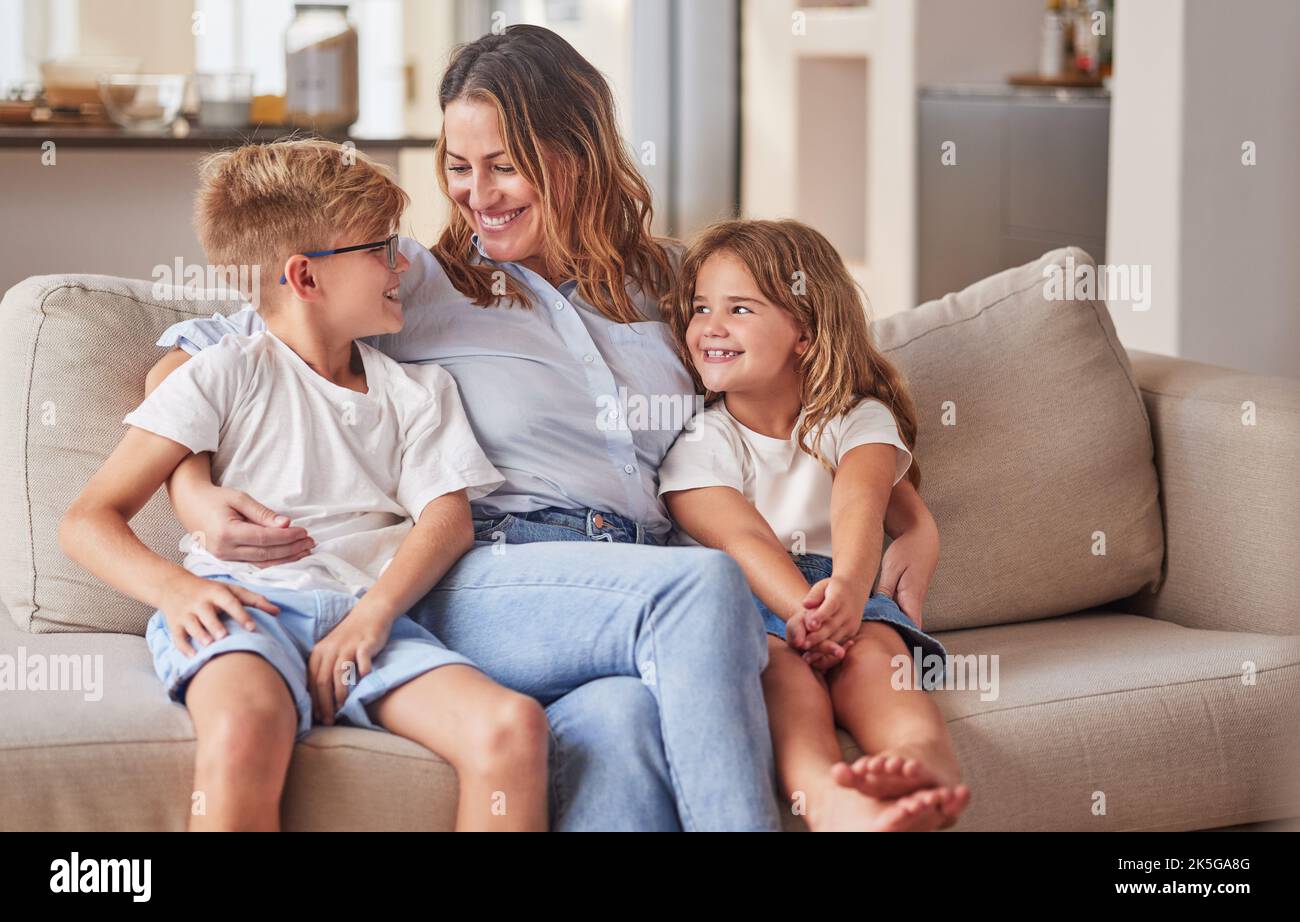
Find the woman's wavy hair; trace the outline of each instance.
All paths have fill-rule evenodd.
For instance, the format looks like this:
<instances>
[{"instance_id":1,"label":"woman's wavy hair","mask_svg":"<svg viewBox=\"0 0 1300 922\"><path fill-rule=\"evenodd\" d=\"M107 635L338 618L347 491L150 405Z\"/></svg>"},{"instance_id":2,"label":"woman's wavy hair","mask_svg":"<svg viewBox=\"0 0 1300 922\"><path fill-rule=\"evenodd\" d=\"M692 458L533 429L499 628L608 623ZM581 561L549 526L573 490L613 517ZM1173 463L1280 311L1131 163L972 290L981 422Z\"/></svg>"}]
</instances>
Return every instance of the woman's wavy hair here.
<instances>
[{"instance_id":1,"label":"woman's wavy hair","mask_svg":"<svg viewBox=\"0 0 1300 922\"><path fill-rule=\"evenodd\" d=\"M646 320L627 292L630 282L657 299L672 289L673 269L664 248L652 233L652 193L625 148L617 122L613 95L604 77L563 38L548 29L530 25L514 25L456 48L440 85L439 102L444 114L451 103L461 100L483 102L496 108L503 145L517 171L539 192L544 232L543 260L576 278L580 295L602 315L621 323ZM480 307L498 306L502 300L531 308L528 291L507 274L501 287L491 265L467 263L473 229L459 209L453 206L449 222L431 251L439 259L454 287ZM445 131L434 148L439 184L449 198Z\"/></svg>"},{"instance_id":2,"label":"woman's wavy hair","mask_svg":"<svg viewBox=\"0 0 1300 922\"><path fill-rule=\"evenodd\" d=\"M877 398L891 410L904 443L914 451L917 432L915 405L902 374L871 342L866 297L829 241L813 228L794 220L730 220L712 224L693 239L683 259L675 292L667 317L676 336L679 352L707 403L722 395L704 388L686 344L685 334L693 315L694 288L701 268L709 257L722 251L732 254L745 265L765 299L787 311L806 334L811 345L800 358L802 416L797 433L801 449L829 468L819 449L826 425L867 397ZM920 486L920 469L914 459L907 476L915 488Z\"/></svg>"}]
</instances>

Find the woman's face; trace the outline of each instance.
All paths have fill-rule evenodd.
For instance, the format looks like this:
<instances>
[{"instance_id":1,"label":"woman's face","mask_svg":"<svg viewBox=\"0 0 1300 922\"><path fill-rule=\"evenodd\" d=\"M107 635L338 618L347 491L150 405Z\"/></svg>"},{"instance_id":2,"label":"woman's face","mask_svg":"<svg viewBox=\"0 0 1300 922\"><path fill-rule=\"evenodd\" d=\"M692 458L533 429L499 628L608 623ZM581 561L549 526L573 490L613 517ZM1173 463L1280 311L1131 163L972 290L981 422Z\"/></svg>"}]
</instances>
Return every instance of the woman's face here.
<instances>
[{"instance_id":1,"label":"woman's face","mask_svg":"<svg viewBox=\"0 0 1300 922\"><path fill-rule=\"evenodd\" d=\"M447 184L451 199L477 234L483 248L493 260L522 263L539 272L543 233L540 196L510 161L499 133L496 108L486 103L469 100L459 100L449 104L444 114L443 132L445 137Z\"/></svg>"}]
</instances>

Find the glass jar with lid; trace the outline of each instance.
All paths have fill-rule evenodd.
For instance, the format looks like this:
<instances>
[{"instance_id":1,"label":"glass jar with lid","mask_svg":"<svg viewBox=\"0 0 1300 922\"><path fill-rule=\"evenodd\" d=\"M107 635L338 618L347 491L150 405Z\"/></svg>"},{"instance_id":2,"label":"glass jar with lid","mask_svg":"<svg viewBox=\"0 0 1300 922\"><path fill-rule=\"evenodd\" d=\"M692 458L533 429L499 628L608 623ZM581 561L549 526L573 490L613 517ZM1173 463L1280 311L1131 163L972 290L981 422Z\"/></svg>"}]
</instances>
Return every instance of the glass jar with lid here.
<instances>
[{"instance_id":1,"label":"glass jar with lid","mask_svg":"<svg viewBox=\"0 0 1300 922\"><path fill-rule=\"evenodd\" d=\"M294 3L295 15L286 33L286 120L290 125L327 132L343 132L359 118L358 33L347 18L347 3Z\"/></svg>"}]
</instances>

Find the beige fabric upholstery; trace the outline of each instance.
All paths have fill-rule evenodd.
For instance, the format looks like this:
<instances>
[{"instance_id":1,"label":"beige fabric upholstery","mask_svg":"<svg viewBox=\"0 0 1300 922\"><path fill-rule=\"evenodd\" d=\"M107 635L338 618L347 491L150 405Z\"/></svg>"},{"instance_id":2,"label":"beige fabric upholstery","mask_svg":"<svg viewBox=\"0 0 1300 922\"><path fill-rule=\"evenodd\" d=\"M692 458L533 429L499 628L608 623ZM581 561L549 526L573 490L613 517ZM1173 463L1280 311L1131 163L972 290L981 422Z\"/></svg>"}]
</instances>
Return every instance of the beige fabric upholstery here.
<instances>
[{"instance_id":1,"label":"beige fabric upholstery","mask_svg":"<svg viewBox=\"0 0 1300 922\"><path fill-rule=\"evenodd\" d=\"M61 514L123 435L122 418L142 400L144 373L164 352L153 345L164 328L179 320L230 310L230 303L157 299L150 282L91 276L46 276L31 278L11 289L0 303L0 318L7 332L0 349L0 471L0 598L18 624L35 632L103 630L142 634L151 610L109 588L69 561L58 548L57 531ZM181 532L163 490L131 522L138 536L156 552L178 561Z\"/></svg>"},{"instance_id":2,"label":"beige fabric upholstery","mask_svg":"<svg viewBox=\"0 0 1300 922\"><path fill-rule=\"evenodd\" d=\"M1167 534L1166 576L1158 594L1140 593L1128 603L1130 610L1193 627L1300 635L1300 381L1259 376L1148 353L1132 352L1131 357L1152 424Z\"/></svg>"},{"instance_id":3,"label":"beige fabric upholstery","mask_svg":"<svg viewBox=\"0 0 1300 922\"><path fill-rule=\"evenodd\" d=\"M1105 305L1091 301L1045 300L1044 269L1073 259L1076 266L1093 265L1082 249L1050 251L1036 262L992 276L959 292L874 324L878 344L906 375L919 411L917 456L922 472L921 494L938 522L942 545L940 562L926 604L926 623L943 630L1061 615L1130 595L1158 578L1163 549L1149 422ZM1104 534L1105 556L1093 553L1097 533ZM942 424L948 406L955 410L955 425Z\"/></svg>"},{"instance_id":4,"label":"beige fabric upholstery","mask_svg":"<svg viewBox=\"0 0 1300 922\"><path fill-rule=\"evenodd\" d=\"M1041 260L876 326L876 336L911 379L921 411L922 492L943 528L943 557L925 616L952 654L998 656L998 696L984 701L978 689L936 692L974 795L958 829L1194 829L1300 816L1299 635L1296 446L1300 441L1300 383L1245 376L1177 360L1120 352L1107 314L1093 303L1042 301ZM138 402L157 333L178 318L212 313L228 304L155 301L147 283L83 276L33 278L8 292L0 308L9 335L0 349L0 580L0 656L102 656L103 696L91 702L81 691L0 691L0 830L183 829L190 806L194 748L186 710L166 699L139 633L148 613L77 571L57 550L56 529L60 512L120 436L120 418ZM454 818L457 779L448 765L412 742L356 728L317 728L295 750L282 813L288 829L449 829ZM174 557L180 533L161 495L133 523L151 547ZM1168 533L1167 578L1155 595L1143 589L1157 578L1163 549L1154 484L1158 466ZM1240 402L1257 401L1259 426L1239 432ZM957 426L940 427L939 410L948 399L956 403ZM1107 556L1090 554L1095 530L1106 532ZM1146 410L1132 384L1136 367Z\"/></svg>"},{"instance_id":5,"label":"beige fabric upholstery","mask_svg":"<svg viewBox=\"0 0 1300 922\"><path fill-rule=\"evenodd\" d=\"M984 702L978 690L936 692L974 794L960 830L1014 829L1192 829L1300 815L1300 799L1286 786L1288 767L1296 765L1295 702L1300 694L1300 638L1197 630L1126 614L1091 613L1023 624L941 633L940 638L953 655L999 655L998 698ZM182 829L189 809L194 750L190 720L182 707L170 702L154 676L143 638L114 634L31 635L0 622L0 652L102 654L105 692L99 702L87 702L76 692L6 692L0 695L0 829L101 830ZM417 745L381 732L337 727L316 729L295 748L283 813L286 829L408 830L451 828L457 785L452 768ZM1256 685L1243 685L1241 662L1256 664ZM1092 814L1096 791L1105 795L1105 815ZM858 750L843 736L850 758Z\"/></svg>"}]
</instances>

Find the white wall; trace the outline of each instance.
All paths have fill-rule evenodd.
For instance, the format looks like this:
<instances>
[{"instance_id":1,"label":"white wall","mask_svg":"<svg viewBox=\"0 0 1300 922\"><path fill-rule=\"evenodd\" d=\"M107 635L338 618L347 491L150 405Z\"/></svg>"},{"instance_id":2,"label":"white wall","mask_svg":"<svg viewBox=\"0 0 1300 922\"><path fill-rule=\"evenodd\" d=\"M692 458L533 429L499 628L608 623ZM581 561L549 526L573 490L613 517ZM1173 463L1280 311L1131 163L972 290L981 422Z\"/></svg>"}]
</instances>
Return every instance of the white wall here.
<instances>
[{"instance_id":1,"label":"white wall","mask_svg":"<svg viewBox=\"0 0 1300 922\"><path fill-rule=\"evenodd\" d=\"M1194 0L1187 5L1185 67L1183 175L1183 217L1180 355L1255 372L1300 377L1300 164L1300 58L1295 51L1300 32L1300 4L1292 0L1255 0L1223 5ZM1255 141L1257 161L1255 166L1242 165L1242 143Z\"/></svg>"},{"instance_id":2,"label":"white wall","mask_svg":"<svg viewBox=\"0 0 1300 922\"><path fill-rule=\"evenodd\" d=\"M1045 0L917 0L916 45L917 84L990 82L1003 83L1009 73L1031 73L1037 71Z\"/></svg>"},{"instance_id":3,"label":"white wall","mask_svg":"<svg viewBox=\"0 0 1300 922\"><path fill-rule=\"evenodd\" d=\"M1112 304L1116 328L1124 345L1260 373L1300 377L1300 176L1295 155L1300 146L1300 61L1294 53L1295 36L1300 33L1300 5L1291 0L1247 0L1229 5L1192 0L1148 0L1125 4L1117 14L1107 259L1118 264L1149 264L1152 268L1152 308L1143 314ZM1242 143L1256 142L1257 165L1242 165Z\"/></svg>"},{"instance_id":4,"label":"white wall","mask_svg":"<svg viewBox=\"0 0 1300 922\"><path fill-rule=\"evenodd\" d=\"M1182 0L1150 0L1116 13L1108 185L1107 257L1112 264L1152 266L1150 309L1136 312L1126 305L1111 304L1111 312L1119 337L1126 347L1177 356L1179 345L1178 312L1181 301L1180 245L1181 233L1185 4Z\"/></svg>"}]
</instances>

